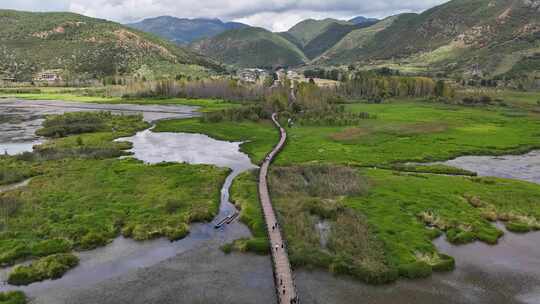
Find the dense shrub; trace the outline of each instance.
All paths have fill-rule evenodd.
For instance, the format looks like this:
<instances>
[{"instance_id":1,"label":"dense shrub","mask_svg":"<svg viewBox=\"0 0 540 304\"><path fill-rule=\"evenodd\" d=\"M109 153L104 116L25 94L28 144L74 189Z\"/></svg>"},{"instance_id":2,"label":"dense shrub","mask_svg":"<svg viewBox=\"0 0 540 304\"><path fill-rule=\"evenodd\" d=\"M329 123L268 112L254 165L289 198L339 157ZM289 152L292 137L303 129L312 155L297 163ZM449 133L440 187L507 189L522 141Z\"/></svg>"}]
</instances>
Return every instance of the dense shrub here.
<instances>
[{"instance_id":1,"label":"dense shrub","mask_svg":"<svg viewBox=\"0 0 540 304\"><path fill-rule=\"evenodd\" d=\"M450 228L452 229L448 229L446 233L448 241L453 244L465 244L473 242L475 240L475 236L473 232L469 231L465 231L458 228Z\"/></svg>"},{"instance_id":2,"label":"dense shrub","mask_svg":"<svg viewBox=\"0 0 540 304\"><path fill-rule=\"evenodd\" d=\"M164 230L163 234L171 241L176 241L184 238L189 234L190 230L189 226L184 223L182 223L177 226L173 227L166 227Z\"/></svg>"},{"instance_id":3,"label":"dense shrub","mask_svg":"<svg viewBox=\"0 0 540 304\"><path fill-rule=\"evenodd\" d=\"M20 291L11 291L9 292L0 292L0 304L25 304L28 302L24 293Z\"/></svg>"},{"instance_id":4,"label":"dense shrub","mask_svg":"<svg viewBox=\"0 0 540 304\"><path fill-rule=\"evenodd\" d=\"M93 232L89 232L81 238L78 248L82 249L83 250L89 250L104 246L105 245L109 243L109 239L108 237L103 235L103 234Z\"/></svg>"},{"instance_id":5,"label":"dense shrub","mask_svg":"<svg viewBox=\"0 0 540 304\"><path fill-rule=\"evenodd\" d=\"M258 121L261 119L269 119L271 116L271 111L267 111L261 106L248 106L244 107L236 108L212 112L204 113L201 119L203 122L218 123L216 122L228 121L239 122L246 121Z\"/></svg>"},{"instance_id":6,"label":"dense shrub","mask_svg":"<svg viewBox=\"0 0 540 304\"><path fill-rule=\"evenodd\" d=\"M510 231L516 233L526 233L531 231L532 229L530 226L525 223L511 221L511 222L506 223L506 228Z\"/></svg>"},{"instance_id":7,"label":"dense shrub","mask_svg":"<svg viewBox=\"0 0 540 304\"><path fill-rule=\"evenodd\" d=\"M492 104L492 100L493 101L491 97L486 95L481 95L483 96L466 96L461 99L461 103L464 105L481 105L483 106Z\"/></svg>"},{"instance_id":8,"label":"dense shrub","mask_svg":"<svg viewBox=\"0 0 540 304\"><path fill-rule=\"evenodd\" d=\"M14 242L9 250L6 250L0 253L0 265L5 266L14 264L18 260L33 257L41 257L53 254L64 253L70 251L72 248L72 244L68 241L61 239L53 239L49 240L44 240L36 243L32 245L27 245L26 243L18 242Z\"/></svg>"},{"instance_id":9,"label":"dense shrub","mask_svg":"<svg viewBox=\"0 0 540 304\"><path fill-rule=\"evenodd\" d=\"M503 232L497 229L488 229L482 228L475 231L475 235L477 239L488 244L492 244L493 245L497 244L499 239L503 236Z\"/></svg>"},{"instance_id":10,"label":"dense shrub","mask_svg":"<svg viewBox=\"0 0 540 304\"><path fill-rule=\"evenodd\" d=\"M432 267L426 263L422 261L418 261L412 263L401 265L399 267L399 275L406 278L413 279L421 278L425 278L430 276L432 272Z\"/></svg>"},{"instance_id":11,"label":"dense shrub","mask_svg":"<svg viewBox=\"0 0 540 304\"><path fill-rule=\"evenodd\" d=\"M448 255L444 254L438 254L439 258L440 256L440 261L432 266L432 270L438 272L440 272L451 271L455 269L455 259L452 257Z\"/></svg>"},{"instance_id":12,"label":"dense shrub","mask_svg":"<svg viewBox=\"0 0 540 304\"><path fill-rule=\"evenodd\" d=\"M52 239L50 240L46 240L39 242L35 244L30 247L31 254L36 257L42 257L54 254L61 253L69 252L72 248L72 244L70 241L63 239Z\"/></svg>"},{"instance_id":13,"label":"dense shrub","mask_svg":"<svg viewBox=\"0 0 540 304\"><path fill-rule=\"evenodd\" d=\"M64 137L68 135L76 134L89 133L99 131L103 131L107 129L106 121L110 120L111 112L76 112L74 113L66 113L62 115L56 115L48 116L43 124L43 128L39 129L36 133L37 135L47 137Z\"/></svg>"},{"instance_id":14,"label":"dense shrub","mask_svg":"<svg viewBox=\"0 0 540 304\"><path fill-rule=\"evenodd\" d=\"M253 238L246 241L246 251L251 252L256 254L265 255L270 253L270 248L269 241L265 238Z\"/></svg>"},{"instance_id":15,"label":"dense shrub","mask_svg":"<svg viewBox=\"0 0 540 304\"><path fill-rule=\"evenodd\" d=\"M24 180L35 175L36 173L30 164L26 162L17 160L16 158L5 156L0 156L0 185L13 184Z\"/></svg>"},{"instance_id":16,"label":"dense shrub","mask_svg":"<svg viewBox=\"0 0 540 304\"><path fill-rule=\"evenodd\" d=\"M326 197L362 194L366 192L368 186L366 180L358 174L357 170L348 167L342 166L314 165L315 166L302 166L280 167L272 170L272 174L275 178L272 183L272 187L276 193L285 195L291 192L296 192L308 195L314 197Z\"/></svg>"},{"instance_id":17,"label":"dense shrub","mask_svg":"<svg viewBox=\"0 0 540 304\"><path fill-rule=\"evenodd\" d=\"M78 257L72 254L58 254L56 255L52 255L38 260L27 266L23 265L20 265L14 268L10 273L8 279L8 283L12 285L28 285L32 283L48 279L55 279L59 278L69 270L78 265L79 261Z\"/></svg>"}]
</instances>

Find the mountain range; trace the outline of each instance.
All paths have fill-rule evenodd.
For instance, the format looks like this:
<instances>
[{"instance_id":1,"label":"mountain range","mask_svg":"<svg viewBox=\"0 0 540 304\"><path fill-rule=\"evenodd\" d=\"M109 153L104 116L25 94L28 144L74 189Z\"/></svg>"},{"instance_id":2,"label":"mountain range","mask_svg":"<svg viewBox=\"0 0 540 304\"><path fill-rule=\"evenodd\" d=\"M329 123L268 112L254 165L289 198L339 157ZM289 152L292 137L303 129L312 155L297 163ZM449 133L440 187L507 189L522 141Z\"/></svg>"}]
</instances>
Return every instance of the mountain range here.
<instances>
[{"instance_id":1,"label":"mountain range","mask_svg":"<svg viewBox=\"0 0 540 304\"><path fill-rule=\"evenodd\" d=\"M50 69L60 70L64 79L84 78L93 79L120 74L140 74L144 77L151 77L156 74L173 76L182 73L221 68L219 64L190 50L150 34L129 28L114 22L87 17L72 13L37 13L8 10L0 10L0 74L21 81L30 81L35 73Z\"/></svg>"},{"instance_id":2,"label":"mountain range","mask_svg":"<svg viewBox=\"0 0 540 304\"><path fill-rule=\"evenodd\" d=\"M168 16L161 16L159 17L145 19L136 23L127 24L127 26L143 31L155 34L178 44L188 44L200 39L213 37L223 32L230 30L249 27L247 25L235 22L223 22L218 19L206 19L202 18L194 19L179 18Z\"/></svg>"},{"instance_id":3,"label":"mountain range","mask_svg":"<svg viewBox=\"0 0 540 304\"><path fill-rule=\"evenodd\" d=\"M316 58L337 43L350 32L373 25L377 20L360 17L361 19L356 19L356 24L352 22L328 18L323 20L308 19L300 22L285 32L275 33L262 28L243 28L224 32L214 37L201 40L192 44L191 47L198 52L225 63L242 67L255 67L290 66L304 64Z\"/></svg>"},{"instance_id":4,"label":"mountain range","mask_svg":"<svg viewBox=\"0 0 540 304\"><path fill-rule=\"evenodd\" d=\"M443 74L456 77L489 77L496 78L531 76L540 78L540 0L453 0L418 14L410 13L391 16L381 20L359 17L348 20L326 19L322 20L306 19L285 32L273 32L239 23L221 21L217 19L183 19L172 17L158 17L127 25L70 13L36 13L0 10L0 74L29 81L36 72L51 69L61 69L66 77L98 78L110 75L126 74L161 77L223 69L221 63L236 67L318 66L327 67L349 65L357 68L388 67L411 73Z\"/></svg>"},{"instance_id":5,"label":"mountain range","mask_svg":"<svg viewBox=\"0 0 540 304\"><path fill-rule=\"evenodd\" d=\"M518 75L538 75L540 70L540 0L453 0L419 14L408 13L389 17L381 21L369 20L361 17L346 21L331 19L302 21L285 33L274 33L261 29L255 31L247 28L224 32L214 37L195 43L192 47L198 52L226 63L244 67L251 66L305 65L328 66L342 65L375 66L388 66L411 72L448 73L458 75L489 77L512 77ZM283 38L291 43L284 43ZM257 49L257 55L252 54Z\"/></svg>"}]
</instances>

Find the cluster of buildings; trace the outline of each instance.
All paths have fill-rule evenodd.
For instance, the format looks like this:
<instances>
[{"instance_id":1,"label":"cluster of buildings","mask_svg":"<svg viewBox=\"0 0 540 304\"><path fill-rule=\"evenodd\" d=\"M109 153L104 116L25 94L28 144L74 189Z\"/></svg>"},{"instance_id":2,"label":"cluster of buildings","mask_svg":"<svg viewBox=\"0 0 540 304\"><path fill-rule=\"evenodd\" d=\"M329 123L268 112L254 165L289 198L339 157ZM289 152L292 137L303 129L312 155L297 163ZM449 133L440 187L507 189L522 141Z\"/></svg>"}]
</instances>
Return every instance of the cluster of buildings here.
<instances>
[{"instance_id":1,"label":"cluster of buildings","mask_svg":"<svg viewBox=\"0 0 540 304\"><path fill-rule=\"evenodd\" d=\"M267 77L271 77L271 74L267 71L262 69L252 68L248 68L246 69L242 69L237 71L237 76L240 80L244 82L253 83L264 82Z\"/></svg>"},{"instance_id":2,"label":"cluster of buildings","mask_svg":"<svg viewBox=\"0 0 540 304\"><path fill-rule=\"evenodd\" d=\"M44 70L40 72L35 73L32 77L32 82L39 82L54 83L58 82L63 81L62 72L64 71L60 69L53 69L51 70ZM0 72L0 81L4 83L10 83L21 82L12 73Z\"/></svg>"}]
</instances>

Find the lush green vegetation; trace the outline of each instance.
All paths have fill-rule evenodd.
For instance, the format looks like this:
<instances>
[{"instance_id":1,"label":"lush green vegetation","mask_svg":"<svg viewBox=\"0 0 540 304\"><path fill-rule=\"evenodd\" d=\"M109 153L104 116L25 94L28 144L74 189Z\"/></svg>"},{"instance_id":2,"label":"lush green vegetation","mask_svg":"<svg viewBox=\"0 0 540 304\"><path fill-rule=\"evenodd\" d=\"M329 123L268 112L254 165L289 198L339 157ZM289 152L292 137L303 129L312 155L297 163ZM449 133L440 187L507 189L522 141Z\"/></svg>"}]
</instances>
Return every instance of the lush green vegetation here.
<instances>
[{"instance_id":1,"label":"lush green vegetation","mask_svg":"<svg viewBox=\"0 0 540 304\"><path fill-rule=\"evenodd\" d=\"M57 279L64 275L68 271L78 265L79 261L78 257L72 254L55 254L38 260L28 265L20 265L15 267L10 273L8 279L8 283L12 285L28 285L34 282L42 281L48 279Z\"/></svg>"},{"instance_id":2,"label":"lush green vegetation","mask_svg":"<svg viewBox=\"0 0 540 304\"><path fill-rule=\"evenodd\" d=\"M300 167L278 168L273 169L269 181L274 204L282 219L281 225L289 244L289 253L292 264L296 266L325 267L334 272L353 275L368 282L375 283L383 283L395 280L397 273L390 268L387 262L381 241L374 238L364 217L351 211L343 206L342 197L349 196L363 195L367 190L367 186L353 170L345 167L315 166L313 167ZM330 224L330 232L317 232L316 225L323 221Z\"/></svg>"},{"instance_id":3,"label":"lush green vegetation","mask_svg":"<svg viewBox=\"0 0 540 304\"><path fill-rule=\"evenodd\" d=\"M114 115L109 112L93 113L81 112L77 113L67 113L64 115L54 116L47 119L44 123L42 128L36 132L37 135L47 137L65 137L69 135L88 133L103 131L112 131L115 126L106 126L107 121L113 122L112 116Z\"/></svg>"},{"instance_id":4,"label":"lush green vegetation","mask_svg":"<svg viewBox=\"0 0 540 304\"><path fill-rule=\"evenodd\" d=\"M29 163L17 160L10 157L0 156L0 185L4 185L16 183L24 180L36 174L35 170Z\"/></svg>"},{"instance_id":5,"label":"lush green vegetation","mask_svg":"<svg viewBox=\"0 0 540 304\"><path fill-rule=\"evenodd\" d=\"M211 220L218 213L220 188L228 172L211 166L166 163L155 165L147 165L132 159L118 160L116 156L124 154L123 149L130 147L124 143L112 142L115 138L131 135L148 126L140 116L117 116L104 113L79 113L48 117L44 129L50 128L61 129L72 126L73 121L100 119L103 127L86 131L99 131L58 138L50 141L33 152L14 157L6 157L10 162L23 163L34 168L39 175L34 177L28 186L1 194L1 207L9 212L9 216L4 218L0 238L0 265L10 265L23 260L48 256L73 250L86 250L105 245L120 234L140 241L163 236L175 241L189 234L189 223ZM35 275L34 270L21 269L23 279L45 278L42 271Z\"/></svg>"},{"instance_id":6,"label":"lush green vegetation","mask_svg":"<svg viewBox=\"0 0 540 304\"><path fill-rule=\"evenodd\" d=\"M415 259L414 253L434 253L435 249L429 240L442 231L446 232L447 237L450 242L459 244L477 240L492 244L503 234L488 222L495 219L489 213L501 214L500 219L508 220L508 214L521 215L523 219L539 218L540 214L539 206L535 201L540 189L538 185L517 181L493 178L456 177L427 174L403 173L384 170L370 170L363 171L373 185L367 197L346 198L346 205L364 213L380 239L384 241L393 261L399 264L412 263ZM431 228L426 230L426 225Z\"/></svg>"},{"instance_id":7,"label":"lush green vegetation","mask_svg":"<svg viewBox=\"0 0 540 304\"><path fill-rule=\"evenodd\" d=\"M25 304L28 302L24 293L19 291L13 291L11 292L0 292L0 304Z\"/></svg>"},{"instance_id":8,"label":"lush green vegetation","mask_svg":"<svg viewBox=\"0 0 540 304\"><path fill-rule=\"evenodd\" d=\"M431 240L443 234L451 243L460 244L478 241L495 244L502 234L490 221L505 221L508 230L523 232L539 229L540 210L535 199L540 193L539 185L524 182L493 178L476 178L476 173L441 165L427 165L408 163L450 159L459 155L480 154L494 155L525 152L538 146L538 115L522 110L523 115L514 115L515 108L494 105L473 107L435 103L423 100L391 100L381 104L358 103L346 104L344 111L351 113L365 113L374 118L349 122L342 126L301 123L301 115L288 129L289 139L285 148L278 157L270 177L272 197L289 245L291 260L296 267L322 267L336 273L351 275L371 283L381 283L396 280L398 276L413 278L429 276L433 271L453 270L454 260L436 250ZM251 109L229 113L215 113L220 119L203 118L180 121L167 121L160 124L157 130L204 133L217 138L235 141L251 140L243 148L254 159L259 161L277 140L277 131L264 120L256 121L249 119ZM235 183L233 197L241 205L257 205L255 176L243 176ZM250 212L246 221L253 230L257 231L257 213ZM309 110L324 107L323 103L298 103ZM246 249L245 239L241 246L230 245L225 250ZM320 222L330 226L329 232L321 232ZM283 125L291 113L283 112L281 116ZM320 238L327 233L325 242Z\"/></svg>"}]
</instances>

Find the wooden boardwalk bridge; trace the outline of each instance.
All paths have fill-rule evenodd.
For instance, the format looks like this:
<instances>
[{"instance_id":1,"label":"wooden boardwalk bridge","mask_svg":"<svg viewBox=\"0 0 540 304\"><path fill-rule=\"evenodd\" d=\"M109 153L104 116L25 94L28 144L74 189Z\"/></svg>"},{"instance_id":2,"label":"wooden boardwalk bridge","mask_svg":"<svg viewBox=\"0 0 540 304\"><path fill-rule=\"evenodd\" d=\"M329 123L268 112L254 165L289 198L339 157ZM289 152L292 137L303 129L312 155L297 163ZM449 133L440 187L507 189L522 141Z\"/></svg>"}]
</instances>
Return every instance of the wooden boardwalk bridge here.
<instances>
[{"instance_id":1,"label":"wooden boardwalk bridge","mask_svg":"<svg viewBox=\"0 0 540 304\"><path fill-rule=\"evenodd\" d=\"M279 304L287 304L300 303L297 295L292 272L287 252L287 247L281 233L280 227L270 199L267 180L268 170L271 163L274 158L282 149L287 139L287 133L281 126L277 120L277 116L274 112L272 119L274 123L280 131L280 140L262 164L260 171L259 184L259 195L266 223L272 254L272 260L274 268L274 277L278 301Z\"/></svg>"}]
</instances>

